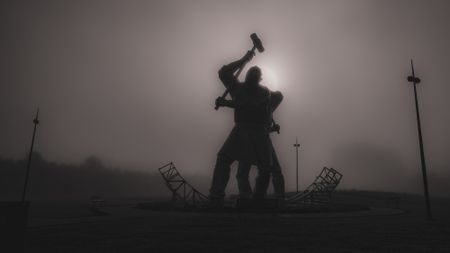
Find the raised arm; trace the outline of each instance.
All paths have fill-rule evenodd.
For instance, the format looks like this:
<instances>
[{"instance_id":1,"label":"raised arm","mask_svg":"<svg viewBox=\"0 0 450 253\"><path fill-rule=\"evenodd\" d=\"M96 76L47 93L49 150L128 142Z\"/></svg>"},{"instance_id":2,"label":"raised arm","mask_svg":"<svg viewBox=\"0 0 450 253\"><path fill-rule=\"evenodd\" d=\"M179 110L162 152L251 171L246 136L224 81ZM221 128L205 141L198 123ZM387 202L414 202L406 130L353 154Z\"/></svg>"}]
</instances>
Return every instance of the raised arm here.
<instances>
[{"instance_id":1,"label":"raised arm","mask_svg":"<svg viewBox=\"0 0 450 253\"><path fill-rule=\"evenodd\" d=\"M254 53L250 51L248 51L242 58L238 60L223 66L219 71L219 78L222 82L226 88L230 90L231 93L233 89L234 89L239 82L236 76L235 77L235 72L244 67L244 65L252 59L254 55Z\"/></svg>"}]
</instances>

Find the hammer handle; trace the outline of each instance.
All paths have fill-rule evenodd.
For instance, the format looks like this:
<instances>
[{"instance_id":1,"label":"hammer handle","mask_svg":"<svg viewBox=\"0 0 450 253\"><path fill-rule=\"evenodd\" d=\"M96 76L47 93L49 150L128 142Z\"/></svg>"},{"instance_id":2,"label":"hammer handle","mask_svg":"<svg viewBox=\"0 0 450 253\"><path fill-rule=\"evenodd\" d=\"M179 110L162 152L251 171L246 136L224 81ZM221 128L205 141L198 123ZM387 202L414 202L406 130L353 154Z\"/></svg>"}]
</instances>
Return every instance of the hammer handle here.
<instances>
[{"instance_id":1,"label":"hammer handle","mask_svg":"<svg viewBox=\"0 0 450 253\"><path fill-rule=\"evenodd\" d=\"M246 64L246 63L241 67L239 68L235 75L236 80L240 74L245 66ZM229 89L227 88L222 95L221 98L225 98L228 94L229 93ZM253 49L252 47L251 51L254 55L255 49L256 51L256 46L253 46ZM219 108L219 106L215 106L215 110L218 110Z\"/></svg>"}]
</instances>

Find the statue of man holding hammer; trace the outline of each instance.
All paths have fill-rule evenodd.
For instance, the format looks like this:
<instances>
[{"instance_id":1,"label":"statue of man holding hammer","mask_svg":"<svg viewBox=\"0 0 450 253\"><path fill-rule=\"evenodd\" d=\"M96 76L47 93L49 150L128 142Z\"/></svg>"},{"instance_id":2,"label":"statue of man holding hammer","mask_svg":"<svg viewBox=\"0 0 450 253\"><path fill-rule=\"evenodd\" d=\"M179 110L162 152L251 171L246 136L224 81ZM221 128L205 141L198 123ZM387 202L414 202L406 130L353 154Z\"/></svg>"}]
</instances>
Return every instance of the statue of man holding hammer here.
<instances>
[{"instance_id":1,"label":"statue of man holding hammer","mask_svg":"<svg viewBox=\"0 0 450 253\"><path fill-rule=\"evenodd\" d=\"M255 49L261 52L264 50L260 41L254 33L251 36L254 46L252 50L247 52L241 59L224 66L219 70L219 77L227 89L222 97L217 98L216 103L216 109L223 106L234 108L234 114L235 126L222 147L218 154L211 187L210 190L210 198L212 202L222 206L225 193L225 189L229 179L230 173L230 165L236 160L247 166L253 164L258 165L258 174L253 195L256 198L264 198L266 194L270 178L271 168L273 168L275 156L269 134L270 127L273 121L272 119L273 105L276 104L275 109L281 101L282 95L278 92L271 92L265 87L260 84L262 74L260 68L256 66L251 67L246 74L245 81L242 83L238 81L237 77L242 70L245 64L253 58ZM229 92L232 99L226 101L225 96ZM276 100L278 97L279 101L271 101L271 98Z\"/></svg>"}]
</instances>

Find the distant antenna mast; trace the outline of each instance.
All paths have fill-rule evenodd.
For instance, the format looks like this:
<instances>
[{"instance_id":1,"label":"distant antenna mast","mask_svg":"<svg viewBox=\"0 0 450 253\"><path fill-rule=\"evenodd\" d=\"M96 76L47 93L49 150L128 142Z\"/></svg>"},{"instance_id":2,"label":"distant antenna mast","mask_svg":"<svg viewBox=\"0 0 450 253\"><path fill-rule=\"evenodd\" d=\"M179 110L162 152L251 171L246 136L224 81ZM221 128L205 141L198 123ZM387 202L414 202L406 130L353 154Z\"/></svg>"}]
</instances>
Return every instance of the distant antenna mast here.
<instances>
[{"instance_id":1,"label":"distant antenna mast","mask_svg":"<svg viewBox=\"0 0 450 253\"><path fill-rule=\"evenodd\" d=\"M421 123L419 109L417 94L416 84L418 84L422 81L417 76L416 78L414 68L413 61L411 58L411 63L412 75L407 78L408 82L412 82L413 83L414 91L415 103L417 123L418 134L420 150L421 162L421 166L423 178L424 192L426 202L426 206L427 214L428 219L432 219L432 218L429 195L428 187L428 183L426 169L426 164L424 150L422 135L421 127Z\"/></svg>"},{"instance_id":2,"label":"distant antenna mast","mask_svg":"<svg viewBox=\"0 0 450 253\"><path fill-rule=\"evenodd\" d=\"M38 120L39 113L39 109L38 107L37 112L35 118L33 119L34 127L33 132L31 145L29 154L28 158L26 174L23 191L22 196L22 202L26 201L25 200L26 192L28 181L31 163L31 161L33 150L35 137L37 126L39 123L39 118Z\"/></svg>"}]
</instances>

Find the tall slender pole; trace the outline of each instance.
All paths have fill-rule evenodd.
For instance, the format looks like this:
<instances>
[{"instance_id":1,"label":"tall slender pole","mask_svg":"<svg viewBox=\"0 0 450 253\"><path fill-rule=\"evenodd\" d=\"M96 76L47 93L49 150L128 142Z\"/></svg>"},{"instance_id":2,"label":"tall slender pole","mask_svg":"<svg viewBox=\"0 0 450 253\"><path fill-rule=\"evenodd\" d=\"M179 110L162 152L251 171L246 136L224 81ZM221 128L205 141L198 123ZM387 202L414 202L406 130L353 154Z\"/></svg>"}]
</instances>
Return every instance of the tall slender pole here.
<instances>
[{"instance_id":1,"label":"tall slender pole","mask_svg":"<svg viewBox=\"0 0 450 253\"><path fill-rule=\"evenodd\" d=\"M28 183L29 173L30 171L31 161L33 150L35 137L37 126L39 123L39 118L38 120L39 113L39 109L38 107L37 112L35 117L33 120L34 126L31 144L30 151L28 157L27 167L25 180L23 189L22 198L22 202L24 202L25 201L26 191Z\"/></svg>"},{"instance_id":2,"label":"tall slender pole","mask_svg":"<svg viewBox=\"0 0 450 253\"><path fill-rule=\"evenodd\" d=\"M299 190L299 178L298 161L298 150L300 146L298 142L298 140L296 137L296 143L293 145L296 149L296 191L298 194Z\"/></svg>"},{"instance_id":3,"label":"tall slender pole","mask_svg":"<svg viewBox=\"0 0 450 253\"><path fill-rule=\"evenodd\" d=\"M421 163L421 167L423 179L424 192L426 204L426 208L427 214L428 219L432 219L432 216L430 203L428 187L428 183L426 169L426 163L424 149L422 134L419 108L417 94L417 90L416 85L421 82L420 78L416 77L414 69L413 61L411 58L411 62L412 76L408 76L408 81L413 83L414 90L415 104L417 123L418 134L420 150Z\"/></svg>"}]
</instances>

